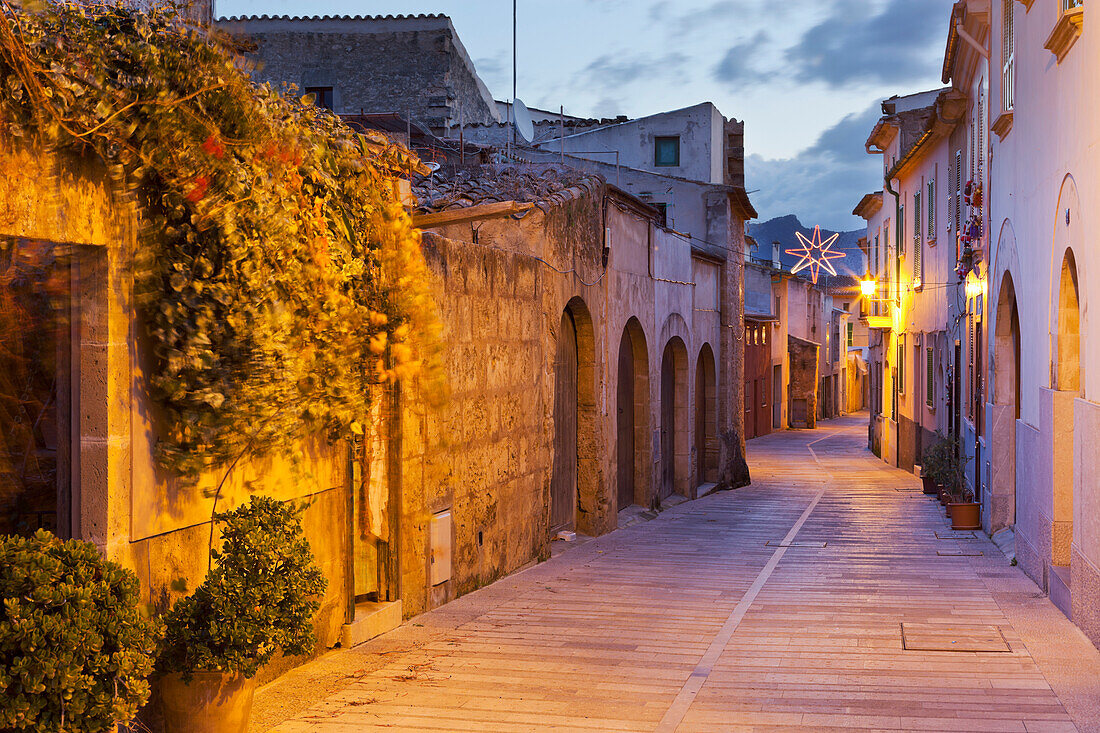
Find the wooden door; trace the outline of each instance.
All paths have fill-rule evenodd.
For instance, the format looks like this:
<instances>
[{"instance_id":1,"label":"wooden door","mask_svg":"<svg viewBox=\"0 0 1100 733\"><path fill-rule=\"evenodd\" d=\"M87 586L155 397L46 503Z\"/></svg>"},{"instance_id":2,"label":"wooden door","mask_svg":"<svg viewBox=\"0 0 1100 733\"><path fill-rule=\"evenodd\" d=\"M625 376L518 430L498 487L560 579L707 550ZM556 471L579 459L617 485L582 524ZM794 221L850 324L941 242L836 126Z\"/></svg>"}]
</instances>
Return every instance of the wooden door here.
<instances>
[{"instance_id":1,"label":"wooden door","mask_svg":"<svg viewBox=\"0 0 1100 733\"><path fill-rule=\"evenodd\" d=\"M660 500L671 496L674 490L675 474L675 428L674 424L675 414L675 365L671 348L666 348L662 359L661 382L661 480L659 495Z\"/></svg>"},{"instance_id":2,"label":"wooden door","mask_svg":"<svg viewBox=\"0 0 1100 733\"><path fill-rule=\"evenodd\" d=\"M551 528L555 530L572 527L574 523L577 477L577 387L578 359L575 323L571 314L566 310L561 320L555 365L555 386L554 419L555 426L554 455L551 484Z\"/></svg>"},{"instance_id":3,"label":"wooden door","mask_svg":"<svg viewBox=\"0 0 1100 733\"><path fill-rule=\"evenodd\" d=\"M619 351L617 398L617 462L618 506L620 510L635 503L635 485L634 468L635 446L634 438L635 428L634 384L635 378L632 344L629 334L624 332Z\"/></svg>"},{"instance_id":4,"label":"wooden door","mask_svg":"<svg viewBox=\"0 0 1100 733\"><path fill-rule=\"evenodd\" d=\"M755 424L755 412L752 406L755 404L754 395L754 381L749 380L744 382L744 430L746 439L751 439L756 437Z\"/></svg>"}]
</instances>

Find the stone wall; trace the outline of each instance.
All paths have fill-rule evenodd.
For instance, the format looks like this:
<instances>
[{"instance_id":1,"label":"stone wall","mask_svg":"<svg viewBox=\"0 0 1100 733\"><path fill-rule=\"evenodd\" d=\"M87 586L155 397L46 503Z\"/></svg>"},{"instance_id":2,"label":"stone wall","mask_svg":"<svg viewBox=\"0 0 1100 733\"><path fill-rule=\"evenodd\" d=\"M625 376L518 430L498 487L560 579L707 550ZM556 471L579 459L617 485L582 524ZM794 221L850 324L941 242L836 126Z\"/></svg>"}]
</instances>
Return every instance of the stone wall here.
<instances>
[{"instance_id":1,"label":"stone wall","mask_svg":"<svg viewBox=\"0 0 1100 733\"><path fill-rule=\"evenodd\" d=\"M818 391L819 345L793 336L788 336L788 344L790 363L790 374L788 390L790 427L803 427L813 429L816 425ZM799 401L806 401L805 425L795 423L796 408L793 406Z\"/></svg>"},{"instance_id":2,"label":"stone wall","mask_svg":"<svg viewBox=\"0 0 1100 733\"><path fill-rule=\"evenodd\" d=\"M308 87L333 87L333 109L339 113L399 113L438 132L461 123L488 123L498 121L496 106L474 68L449 19L444 16L369 18L272 18L256 16L219 21L216 25L221 29L252 40L256 48L248 57L258 65L253 78L276 85L295 84L302 93Z\"/></svg>"}]
</instances>

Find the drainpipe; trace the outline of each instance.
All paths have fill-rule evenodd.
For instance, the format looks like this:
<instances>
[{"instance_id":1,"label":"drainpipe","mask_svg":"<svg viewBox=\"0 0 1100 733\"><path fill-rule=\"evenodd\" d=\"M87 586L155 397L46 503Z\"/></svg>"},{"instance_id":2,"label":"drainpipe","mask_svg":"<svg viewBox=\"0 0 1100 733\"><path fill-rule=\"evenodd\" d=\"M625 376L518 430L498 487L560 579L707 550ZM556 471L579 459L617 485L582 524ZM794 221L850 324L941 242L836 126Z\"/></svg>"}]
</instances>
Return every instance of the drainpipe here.
<instances>
[{"instance_id":1,"label":"drainpipe","mask_svg":"<svg viewBox=\"0 0 1100 733\"><path fill-rule=\"evenodd\" d=\"M890 177L884 177L884 191L895 197L895 261L894 265L895 287L900 290L900 252L902 229L900 193L893 189ZM900 436L900 414L894 414L895 428L894 444L895 458L895 465L900 467L900 446L898 445ZM892 385L894 393L897 394L898 386L895 381ZM892 398L892 404L898 400ZM894 358L896 363L897 356L895 352ZM884 353L884 357L889 355Z\"/></svg>"}]
</instances>

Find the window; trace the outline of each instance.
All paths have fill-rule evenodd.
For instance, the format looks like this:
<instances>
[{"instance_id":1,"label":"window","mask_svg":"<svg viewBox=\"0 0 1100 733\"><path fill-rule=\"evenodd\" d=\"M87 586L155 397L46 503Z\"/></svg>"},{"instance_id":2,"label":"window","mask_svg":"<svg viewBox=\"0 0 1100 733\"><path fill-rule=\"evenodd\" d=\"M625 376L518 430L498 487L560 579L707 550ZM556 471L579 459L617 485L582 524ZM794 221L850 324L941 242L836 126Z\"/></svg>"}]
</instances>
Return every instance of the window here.
<instances>
[{"instance_id":1,"label":"window","mask_svg":"<svg viewBox=\"0 0 1100 733\"><path fill-rule=\"evenodd\" d=\"M912 265L913 263L913 279L918 282L922 280L922 231L921 192L918 191L913 194L913 220L914 231L913 254Z\"/></svg>"},{"instance_id":2,"label":"window","mask_svg":"<svg viewBox=\"0 0 1100 733\"><path fill-rule=\"evenodd\" d=\"M666 227L668 226L668 216L669 204L662 202L650 202L650 205L658 211L660 225Z\"/></svg>"},{"instance_id":3,"label":"window","mask_svg":"<svg viewBox=\"0 0 1100 733\"><path fill-rule=\"evenodd\" d=\"M936 237L936 219L935 215L936 209L936 182L935 178L931 178L928 182L927 187L927 200L925 204L927 211L927 238L930 246L935 244Z\"/></svg>"},{"instance_id":4,"label":"window","mask_svg":"<svg viewBox=\"0 0 1100 733\"><path fill-rule=\"evenodd\" d=\"M676 167L680 165L680 136L668 136L654 138L654 165L658 167Z\"/></svg>"},{"instance_id":5,"label":"window","mask_svg":"<svg viewBox=\"0 0 1100 733\"><path fill-rule=\"evenodd\" d=\"M921 362L921 347L919 343L914 343L913 348L913 352L914 358L912 367L914 379L913 395L914 399L914 415L919 421L919 414L916 410L916 406L919 401L920 395L920 391L922 384L920 376Z\"/></svg>"},{"instance_id":6,"label":"window","mask_svg":"<svg viewBox=\"0 0 1100 733\"><path fill-rule=\"evenodd\" d=\"M852 349L854 342L854 324L850 322L847 325L847 347Z\"/></svg>"},{"instance_id":7,"label":"window","mask_svg":"<svg viewBox=\"0 0 1100 733\"><path fill-rule=\"evenodd\" d=\"M1014 20L1014 12L1015 0L1003 0L1002 37L1002 84L1001 91L1003 111L1011 111L1014 107L1014 94L1015 78L1014 73L1015 51Z\"/></svg>"},{"instance_id":8,"label":"window","mask_svg":"<svg viewBox=\"0 0 1100 733\"><path fill-rule=\"evenodd\" d=\"M968 332L967 388L968 386L970 399L967 400L967 417L973 420L974 415L973 408L974 402L973 398L974 394L975 376L975 348L976 338L975 321L973 317L969 315Z\"/></svg>"},{"instance_id":9,"label":"window","mask_svg":"<svg viewBox=\"0 0 1100 733\"><path fill-rule=\"evenodd\" d=\"M926 370L925 380L926 398L926 406L933 409L934 377L934 353L933 348L929 347L926 350L926 362L925 366Z\"/></svg>"},{"instance_id":10,"label":"window","mask_svg":"<svg viewBox=\"0 0 1100 733\"><path fill-rule=\"evenodd\" d=\"M318 107L330 110L334 110L333 87L328 86L326 87L305 87L305 93L314 95L314 104Z\"/></svg>"},{"instance_id":11,"label":"window","mask_svg":"<svg viewBox=\"0 0 1100 733\"><path fill-rule=\"evenodd\" d=\"M985 136L985 124L986 94L983 82L979 87L978 118L976 122L977 146L977 169L973 176L976 182L980 182L984 170L986 149Z\"/></svg>"},{"instance_id":12,"label":"window","mask_svg":"<svg viewBox=\"0 0 1100 733\"><path fill-rule=\"evenodd\" d=\"M898 213L899 213L898 228L897 254L899 258L905 254L905 205L902 204Z\"/></svg>"},{"instance_id":13,"label":"window","mask_svg":"<svg viewBox=\"0 0 1100 733\"><path fill-rule=\"evenodd\" d=\"M954 166L954 182L955 186L954 203L954 232L956 236L956 261L958 258L958 237L961 232L962 218L962 150L956 150Z\"/></svg>"},{"instance_id":14,"label":"window","mask_svg":"<svg viewBox=\"0 0 1100 733\"><path fill-rule=\"evenodd\" d=\"M905 393L905 337L899 334L897 349L897 392L901 394Z\"/></svg>"},{"instance_id":15,"label":"window","mask_svg":"<svg viewBox=\"0 0 1100 733\"><path fill-rule=\"evenodd\" d=\"M781 311L781 296L775 295L775 307L774 314L777 318L780 317Z\"/></svg>"}]
</instances>

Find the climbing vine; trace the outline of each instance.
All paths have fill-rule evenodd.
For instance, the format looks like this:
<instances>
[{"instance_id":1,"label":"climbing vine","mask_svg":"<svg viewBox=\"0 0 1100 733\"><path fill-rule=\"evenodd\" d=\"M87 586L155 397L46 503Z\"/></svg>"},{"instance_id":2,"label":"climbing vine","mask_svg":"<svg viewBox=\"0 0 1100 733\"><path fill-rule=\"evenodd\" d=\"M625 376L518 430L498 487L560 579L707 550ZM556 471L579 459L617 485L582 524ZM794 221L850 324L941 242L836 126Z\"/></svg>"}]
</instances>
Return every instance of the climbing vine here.
<instances>
[{"instance_id":1,"label":"climbing vine","mask_svg":"<svg viewBox=\"0 0 1100 733\"><path fill-rule=\"evenodd\" d=\"M29 145L100 158L117 184L135 201L141 222L134 267L136 302L148 330L155 363L149 382L160 413L158 463L186 478L228 465L246 449L253 454L289 447L308 434L345 434L367 415L372 386L434 368L438 328L419 239L401 202L395 179L421 166L414 156L379 134L357 134L325 110L253 82L228 40L187 24L175 7L139 11L119 6L45 3L31 7L0 0L0 133Z\"/></svg>"}]
</instances>

